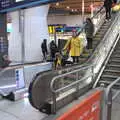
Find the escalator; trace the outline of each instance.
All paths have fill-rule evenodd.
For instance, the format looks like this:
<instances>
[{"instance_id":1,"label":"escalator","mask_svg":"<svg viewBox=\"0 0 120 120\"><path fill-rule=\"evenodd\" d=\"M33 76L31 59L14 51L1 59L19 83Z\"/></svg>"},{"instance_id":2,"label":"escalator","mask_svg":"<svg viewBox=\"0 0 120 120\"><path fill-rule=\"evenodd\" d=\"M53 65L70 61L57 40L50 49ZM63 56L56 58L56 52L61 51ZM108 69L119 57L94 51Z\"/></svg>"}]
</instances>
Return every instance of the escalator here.
<instances>
[{"instance_id":1,"label":"escalator","mask_svg":"<svg viewBox=\"0 0 120 120\"><path fill-rule=\"evenodd\" d=\"M103 70L101 72L100 78L99 78L97 83L96 86L104 86L105 88L119 77L120 77L120 39L119 39L112 53L111 54L111 55ZM115 89L116 88L120 87L120 83L118 83L115 85Z\"/></svg>"},{"instance_id":2,"label":"escalator","mask_svg":"<svg viewBox=\"0 0 120 120\"><path fill-rule=\"evenodd\" d=\"M84 61L87 61L95 49L96 47L100 42L103 38L105 34L110 26L112 22L112 21L108 22L104 22L103 24L97 32L93 38L93 47L92 51L88 51L88 52L83 51L83 52L79 59L80 59L80 63L82 64L86 62Z\"/></svg>"},{"instance_id":3,"label":"escalator","mask_svg":"<svg viewBox=\"0 0 120 120\"><path fill-rule=\"evenodd\" d=\"M77 65L71 66L61 70L54 71L49 71L41 74L38 73L34 78L29 87L29 100L32 106L40 111L45 113L50 114L52 113L53 105L52 93L53 94L50 87L52 79L56 76L76 70L81 68L86 65L84 64L83 66L79 64ZM85 53L84 51L80 58L82 64L83 63L87 63L93 54L97 47L100 43L106 34L111 25L115 22L114 19L116 15L117 14L114 14L111 21L107 22L104 22L103 24L98 31L95 36L93 40L93 49L91 53ZM62 107L70 102L74 99L76 98L76 92L73 93L75 94L70 94L70 90L68 94L69 95L63 95L66 97L62 97L57 101L59 104L57 108L58 109ZM80 91L78 95L84 94L86 92L91 88L92 88L92 82L91 84L87 84L80 89L78 90ZM55 87L58 87L59 85L59 88L63 87L60 82L56 82ZM69 81L70 83L70 79L69 77L65 78L67 77L63 78L63 81L65 81L69 79ZM72 78L71 82L75 81L74 74L72 74ZM64 101L66 100L67 96L69 96L71 97L71 100ZM60 98L58 93L56 97ZM83 74L81 71L80 75ZM70 84L69 83L65 83L68 84ZM60 102L61 101L63 102Z\"/></svg>"}]
</instances>

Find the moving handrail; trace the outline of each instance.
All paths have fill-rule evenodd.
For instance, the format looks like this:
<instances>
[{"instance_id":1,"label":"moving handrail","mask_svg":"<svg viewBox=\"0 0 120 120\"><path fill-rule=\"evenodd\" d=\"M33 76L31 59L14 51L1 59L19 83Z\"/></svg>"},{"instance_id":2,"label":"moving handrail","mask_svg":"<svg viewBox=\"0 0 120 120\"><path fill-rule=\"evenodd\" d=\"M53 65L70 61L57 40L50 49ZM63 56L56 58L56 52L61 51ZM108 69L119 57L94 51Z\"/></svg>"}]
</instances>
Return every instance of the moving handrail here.
<instances>
[{"instance_id":1,"label":"moving handrail","mask_svg":"<svg viewBox=\"0 0 120 120\"><path fill-rule=\"evenodd\" d=\"M112 104L112 100L116 98L119 93L120 95L120 90L115 93L113 97L112 94L112 88L116 83L120 82L120 77L118 78L109 85L108 86L105 91L105 98L108 110L107 108L107 120L111 120Z\"/></svg>"},{"instance_id":2,"label":"moving handrail","mask_svg":"<svg viewBox=\"0 0 120 120\"><path fill-rule=\"evenodd\" d=\"M69 85L65 87L61 88L57 90L54 90L54 86L53 88L54 84L54 82L59 78L64 77L70 74L80 72L78 71L84 70L90 68L94 69L93 68L94 64L93 65L89 65L84 67L79 68L81 69L74 70L70 72L59 75L54 77L51 82L51 86L50 87L52 92L56 93L61 91L62 90L63 90L69 87L70 86L74 85L81 81L82 80L78 80L79 79L78 76L77 77L76 75L78 81L76 81L73 83L72 83Z\"/></svg>"},{"instance_id":3,"label":"moving handrail","mask_svg":"<svg viewBox=\"0 0 120 120\"><path fill-rule=\"evenodd\" d=\"M56 76L52 79L50 86L53 96L53 113L56 113L56 97L57 93L61 92L61 91L73 86L76 86L76 90L79 90L79 83L80 83L87 79L91 77L93 80L94 73L93 69L94 65L95 64L87 66L86 66L76 70L63 74ZM64 87L60 88L56 90L54 88L54 83L58 80L60 79L58 78L61 78L71 74L74 74L72 73L76 73L76 81L73 82L68 85L67 85ZM84 76L81 80L79 77L79 72L83 70L89 69L90 68L92 73L86 76Z\"/></svg>"}]
</instances>

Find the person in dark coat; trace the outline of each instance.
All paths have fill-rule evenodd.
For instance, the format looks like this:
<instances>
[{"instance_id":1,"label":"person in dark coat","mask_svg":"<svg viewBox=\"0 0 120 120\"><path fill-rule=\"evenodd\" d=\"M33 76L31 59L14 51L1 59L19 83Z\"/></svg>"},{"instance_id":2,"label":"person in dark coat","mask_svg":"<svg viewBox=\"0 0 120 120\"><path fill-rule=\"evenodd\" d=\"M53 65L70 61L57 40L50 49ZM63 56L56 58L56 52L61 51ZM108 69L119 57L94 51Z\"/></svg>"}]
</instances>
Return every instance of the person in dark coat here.
<instances>
[{"instance_id":1,"label":"person in dark coat","mask_svg":"<svg viewBox=\"0 0 120 120\"><path fill-rule=\"evenodd\" d=\"M8 55L4 54L5 53L0 53L0 69L2 69L6 67L8 67L11 62L9 59Z\"/></svg>"},{"instance_id":2,"label":"person in dark coat","mask_svg":"<svg viewBox=\"0 0 120 120\"><path fill-rule=\"evenodd\" d=\"M104 0L104 5L106 12L106 20L112 19L111 18L111 10L112 4L112 0Z\"/></svg>"},{"instance_id":3,"label":"person in dark coat","mask_svg":"<svg viewBox=\"0 0 120 120\"><path fill-rule=\"evenodd\" d=\"M48 54L47 47L47 41L48 40L44 39L41 45L42 52L43 56L43 59L46 60L47 52Z\"/></svg>"},{"instance_id":4,"label":"person in dark coat","mask_svg":"<svg viewBox=\"0 0 120 120\"><path fill-rule=\"evenodd\" d=\"M94 31L94 25L91 19L90 18L86 18L85 32L86 33L87 45L87 49L92 49L92 44Z\"/></svg>"},{"instance_id":5,"label":"person in dark coat","mask_svg":"<svg viewBox=\"0 0 120 120\"><path fill-rule=\"evenodd\" d=\"M50 51L52 60L56 59L55 58L55 55L57 51L58 53L58 48L54 41L51 41L50 46Z\"/></svg>"}]
</instances>

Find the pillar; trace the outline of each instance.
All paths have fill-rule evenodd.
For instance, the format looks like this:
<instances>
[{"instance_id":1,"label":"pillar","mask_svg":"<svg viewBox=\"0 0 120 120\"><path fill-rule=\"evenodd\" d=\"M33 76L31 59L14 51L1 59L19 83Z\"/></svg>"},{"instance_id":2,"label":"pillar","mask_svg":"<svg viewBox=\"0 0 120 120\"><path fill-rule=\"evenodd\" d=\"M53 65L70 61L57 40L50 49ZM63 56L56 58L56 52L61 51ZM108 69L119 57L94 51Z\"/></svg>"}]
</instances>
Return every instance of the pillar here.
<instances>
[{"instance_id":1,"label":"pillar","mask_svg":"<svg viewBox=\"0 0 120 120\"><path fill-rule=\"evenodd\" d=\"M25 14L25 36L24 34L25 38L25 61L29 62L34 61L38 61L42 60L41 44L43 40L43 39L47 39L48 40L47 43L49 42L48 26L47 22L47 18L49 6L47 4L46 6L36 7L30 9L26 9Z\"/></svg>"},{"instance_id":2,"label":"pillar","mask_svg":"<svg viewBox=\"0 0 120 120\"><path fill-rule=\"evenodd\" d=\"M41 61L42 59L41 44L44 38L48 40L47 42L49 43L49 36L48 31L47 18L49 7L49 5L45 5L43 6L35 7L27 9L24 10L24 44L25 49L24 50L24 62L34 62ZM13 12L11 13L12 19L12 25L13 31L12 31L10 40L9 45L9 53L10 59L12 59L14 61L22 61L23 57L22 54L22 42L21 42L23 38L19 29L20 28L19 24L20 26L19 16L19 12L17 11L18 12Z\"/></svg>"}]
</instances>

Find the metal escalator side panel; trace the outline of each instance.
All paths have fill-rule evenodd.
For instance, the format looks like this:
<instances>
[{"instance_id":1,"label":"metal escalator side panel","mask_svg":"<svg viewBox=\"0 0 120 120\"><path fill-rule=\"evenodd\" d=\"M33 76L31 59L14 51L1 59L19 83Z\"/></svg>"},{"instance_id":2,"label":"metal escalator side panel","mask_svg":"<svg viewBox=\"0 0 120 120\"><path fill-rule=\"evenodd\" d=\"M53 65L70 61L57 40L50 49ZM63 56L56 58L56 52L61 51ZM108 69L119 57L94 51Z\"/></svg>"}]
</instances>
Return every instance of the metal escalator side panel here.
<instances>
[{"instance_id":1,"label":"metal escalator side panel","mask_svg":"<svg viewBox=\"0 0 120 120\"><path fill-rule=\"evenodd\" d=\"M29 91L29 98L28 96L31 105L35 108L41 111L43 109L44 109L45 106L46 108L46 103L48 103L51 98L52 93L50 89L51 78L52 79L56 74L57 76L57 72L55 72L55 71L51 73L51 70L50 72L44 73L34 77L34 79L30 84L29 89L28 93Z\"/></svg>"}]
</instances>

